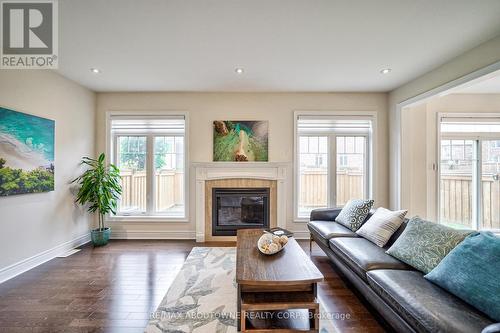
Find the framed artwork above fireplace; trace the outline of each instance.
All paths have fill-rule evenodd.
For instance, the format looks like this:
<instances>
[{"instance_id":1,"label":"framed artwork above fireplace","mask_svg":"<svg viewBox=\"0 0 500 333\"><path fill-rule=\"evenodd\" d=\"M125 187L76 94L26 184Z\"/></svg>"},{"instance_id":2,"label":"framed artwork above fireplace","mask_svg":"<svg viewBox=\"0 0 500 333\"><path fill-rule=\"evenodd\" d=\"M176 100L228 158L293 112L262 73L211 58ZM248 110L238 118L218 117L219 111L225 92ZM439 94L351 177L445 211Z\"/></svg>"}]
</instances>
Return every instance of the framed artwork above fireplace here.
<instances>
[{"instance_id":1,"label":"framed artwork above fireplace","mask_svg":"<svg viewBox=\"0 0 500 333\"><path fill-rule=\"evenodd\" d=\"M213 122L213 161L232 162L245 162L249 161L264 162L268 162L268 121L222 121L218 120Z\"/></svg>"}]
</instances>

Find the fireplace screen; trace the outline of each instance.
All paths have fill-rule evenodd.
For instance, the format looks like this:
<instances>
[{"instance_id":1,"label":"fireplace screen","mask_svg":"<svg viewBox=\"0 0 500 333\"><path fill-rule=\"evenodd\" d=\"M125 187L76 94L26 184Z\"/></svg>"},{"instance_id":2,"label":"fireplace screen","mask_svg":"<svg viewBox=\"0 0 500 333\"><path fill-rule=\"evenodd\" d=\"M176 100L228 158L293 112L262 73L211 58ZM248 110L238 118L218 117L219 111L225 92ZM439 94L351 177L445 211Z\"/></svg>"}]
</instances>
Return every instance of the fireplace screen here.
<instances>
[{"instance_id":1,"label":"fireplace screen","mask_svg":"<svg viewBox=\"0 0 500 333\"><path fill-rule=\"evenodd\" d=\"M212 188L212 236L227 236L236 235L236 230L240 229L257 228L269 228L269 188Z\"/></svg>"}]
</instances>

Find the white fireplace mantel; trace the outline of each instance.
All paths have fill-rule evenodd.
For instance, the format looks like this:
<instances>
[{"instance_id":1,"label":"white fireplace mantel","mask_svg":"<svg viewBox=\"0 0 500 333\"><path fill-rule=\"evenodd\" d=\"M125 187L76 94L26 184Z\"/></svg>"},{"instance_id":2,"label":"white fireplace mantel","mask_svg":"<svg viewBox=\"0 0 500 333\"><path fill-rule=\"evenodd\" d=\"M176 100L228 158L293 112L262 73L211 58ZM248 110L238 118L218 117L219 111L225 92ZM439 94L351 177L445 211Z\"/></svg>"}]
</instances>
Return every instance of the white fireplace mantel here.
<instances>
[{"instance_id":1,"label":"white fireplace mantel","mask_svg":"<svg viewBox=\"0 0 500 333\"><path fill-rule=\"evenodd\" d=\"M277 205L276 210L277 222L277 226L284 228L286 227L286 179L287 163L255 162L241 162L237 163L227 162L210 162L208 163L192 163L195 170L196 182L195 199L196 197L196 242L205 242L205 184L207 180L224 179L236 179L240 178L249 179L277 180Z\"/></svg>"}]
</instances>

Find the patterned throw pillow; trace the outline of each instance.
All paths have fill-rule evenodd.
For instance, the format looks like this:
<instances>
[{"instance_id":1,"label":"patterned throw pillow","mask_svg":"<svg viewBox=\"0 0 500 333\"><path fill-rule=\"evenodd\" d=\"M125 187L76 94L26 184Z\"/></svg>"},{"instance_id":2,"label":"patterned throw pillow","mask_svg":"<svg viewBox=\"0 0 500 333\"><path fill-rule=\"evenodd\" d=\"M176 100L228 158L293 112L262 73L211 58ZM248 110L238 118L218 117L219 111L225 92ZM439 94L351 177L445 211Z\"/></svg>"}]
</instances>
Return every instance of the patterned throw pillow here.
<instances>
[{"instance_id":1,"label":"patterned throw pillow","mask_svg":"<svg viewBox=\"0 0 500 333\"><path fill-rule=\"evenodd\" d=\"M356 233L380 247L384 247L391 237L398 229L401 225L407 212L406 210L392 211L382 207L379 207L366 223L364 223Z\"/></svg>"},{"instance_id":2,"label":"patterned throw pillow","mask_svg":"<svg viewBox=\"0 0 500 333\"><path fill-rule=\"evenodd\" d=\"M345 226L353 231L357 231L361 226L364 222L370 211L373 205L374 200L369 200L353 199L348 202L343 208L335 220L337 222Z\"/></svg>"},{"instance_id":3,"label":"patterned throw pillow","mask_svg":"<svg viewBox=\"0 0 500 333\"><path fill-rule=\"evenodd\" d=\"M423 220L418 217L414 217L408 223L405 229L395 242L386 252L388 254L425 273L429 273L433 268L437 266L446 255L456 246L464 240L464 238L472 232L471 230L458 230L428 221Z\"/></svg>"}]
</instances>

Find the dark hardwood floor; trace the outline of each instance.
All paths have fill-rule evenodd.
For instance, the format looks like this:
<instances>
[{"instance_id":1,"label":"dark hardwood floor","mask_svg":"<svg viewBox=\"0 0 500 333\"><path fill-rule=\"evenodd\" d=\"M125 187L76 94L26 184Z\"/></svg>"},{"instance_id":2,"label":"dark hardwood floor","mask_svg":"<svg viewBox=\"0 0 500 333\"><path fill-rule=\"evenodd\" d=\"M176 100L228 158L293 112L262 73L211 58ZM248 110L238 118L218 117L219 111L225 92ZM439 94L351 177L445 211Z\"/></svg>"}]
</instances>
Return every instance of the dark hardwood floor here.
<instances>
[{"instance_id":1,"label":"dark hardwood floor","mask_svg":"<svg viewBox=\"0 0 500 333\"><path fill-rule=\"evenodd\" d=\"M118 332L122 333L141 332L146 325L149 315L159 304L193 246L198 245L192 241L160 241L140 240L119 241L115 240L105 247L97 248L86 246L79 252L66 258L56 258L0 285L0 332L18 333L65 332ZM320 284L318 290L320 301L327 311L339 314L339 318L333 321L339 332L384 332L384 330L364 305L344 283L330 265L328 259L316 245L312 250L311 258L325 277L325 281ZM205 243L197 246L235 246L234 243L223 243L209 244ZM301 246L308 252L308 241L300 241Z\"/></svg>"}]
</instances>

